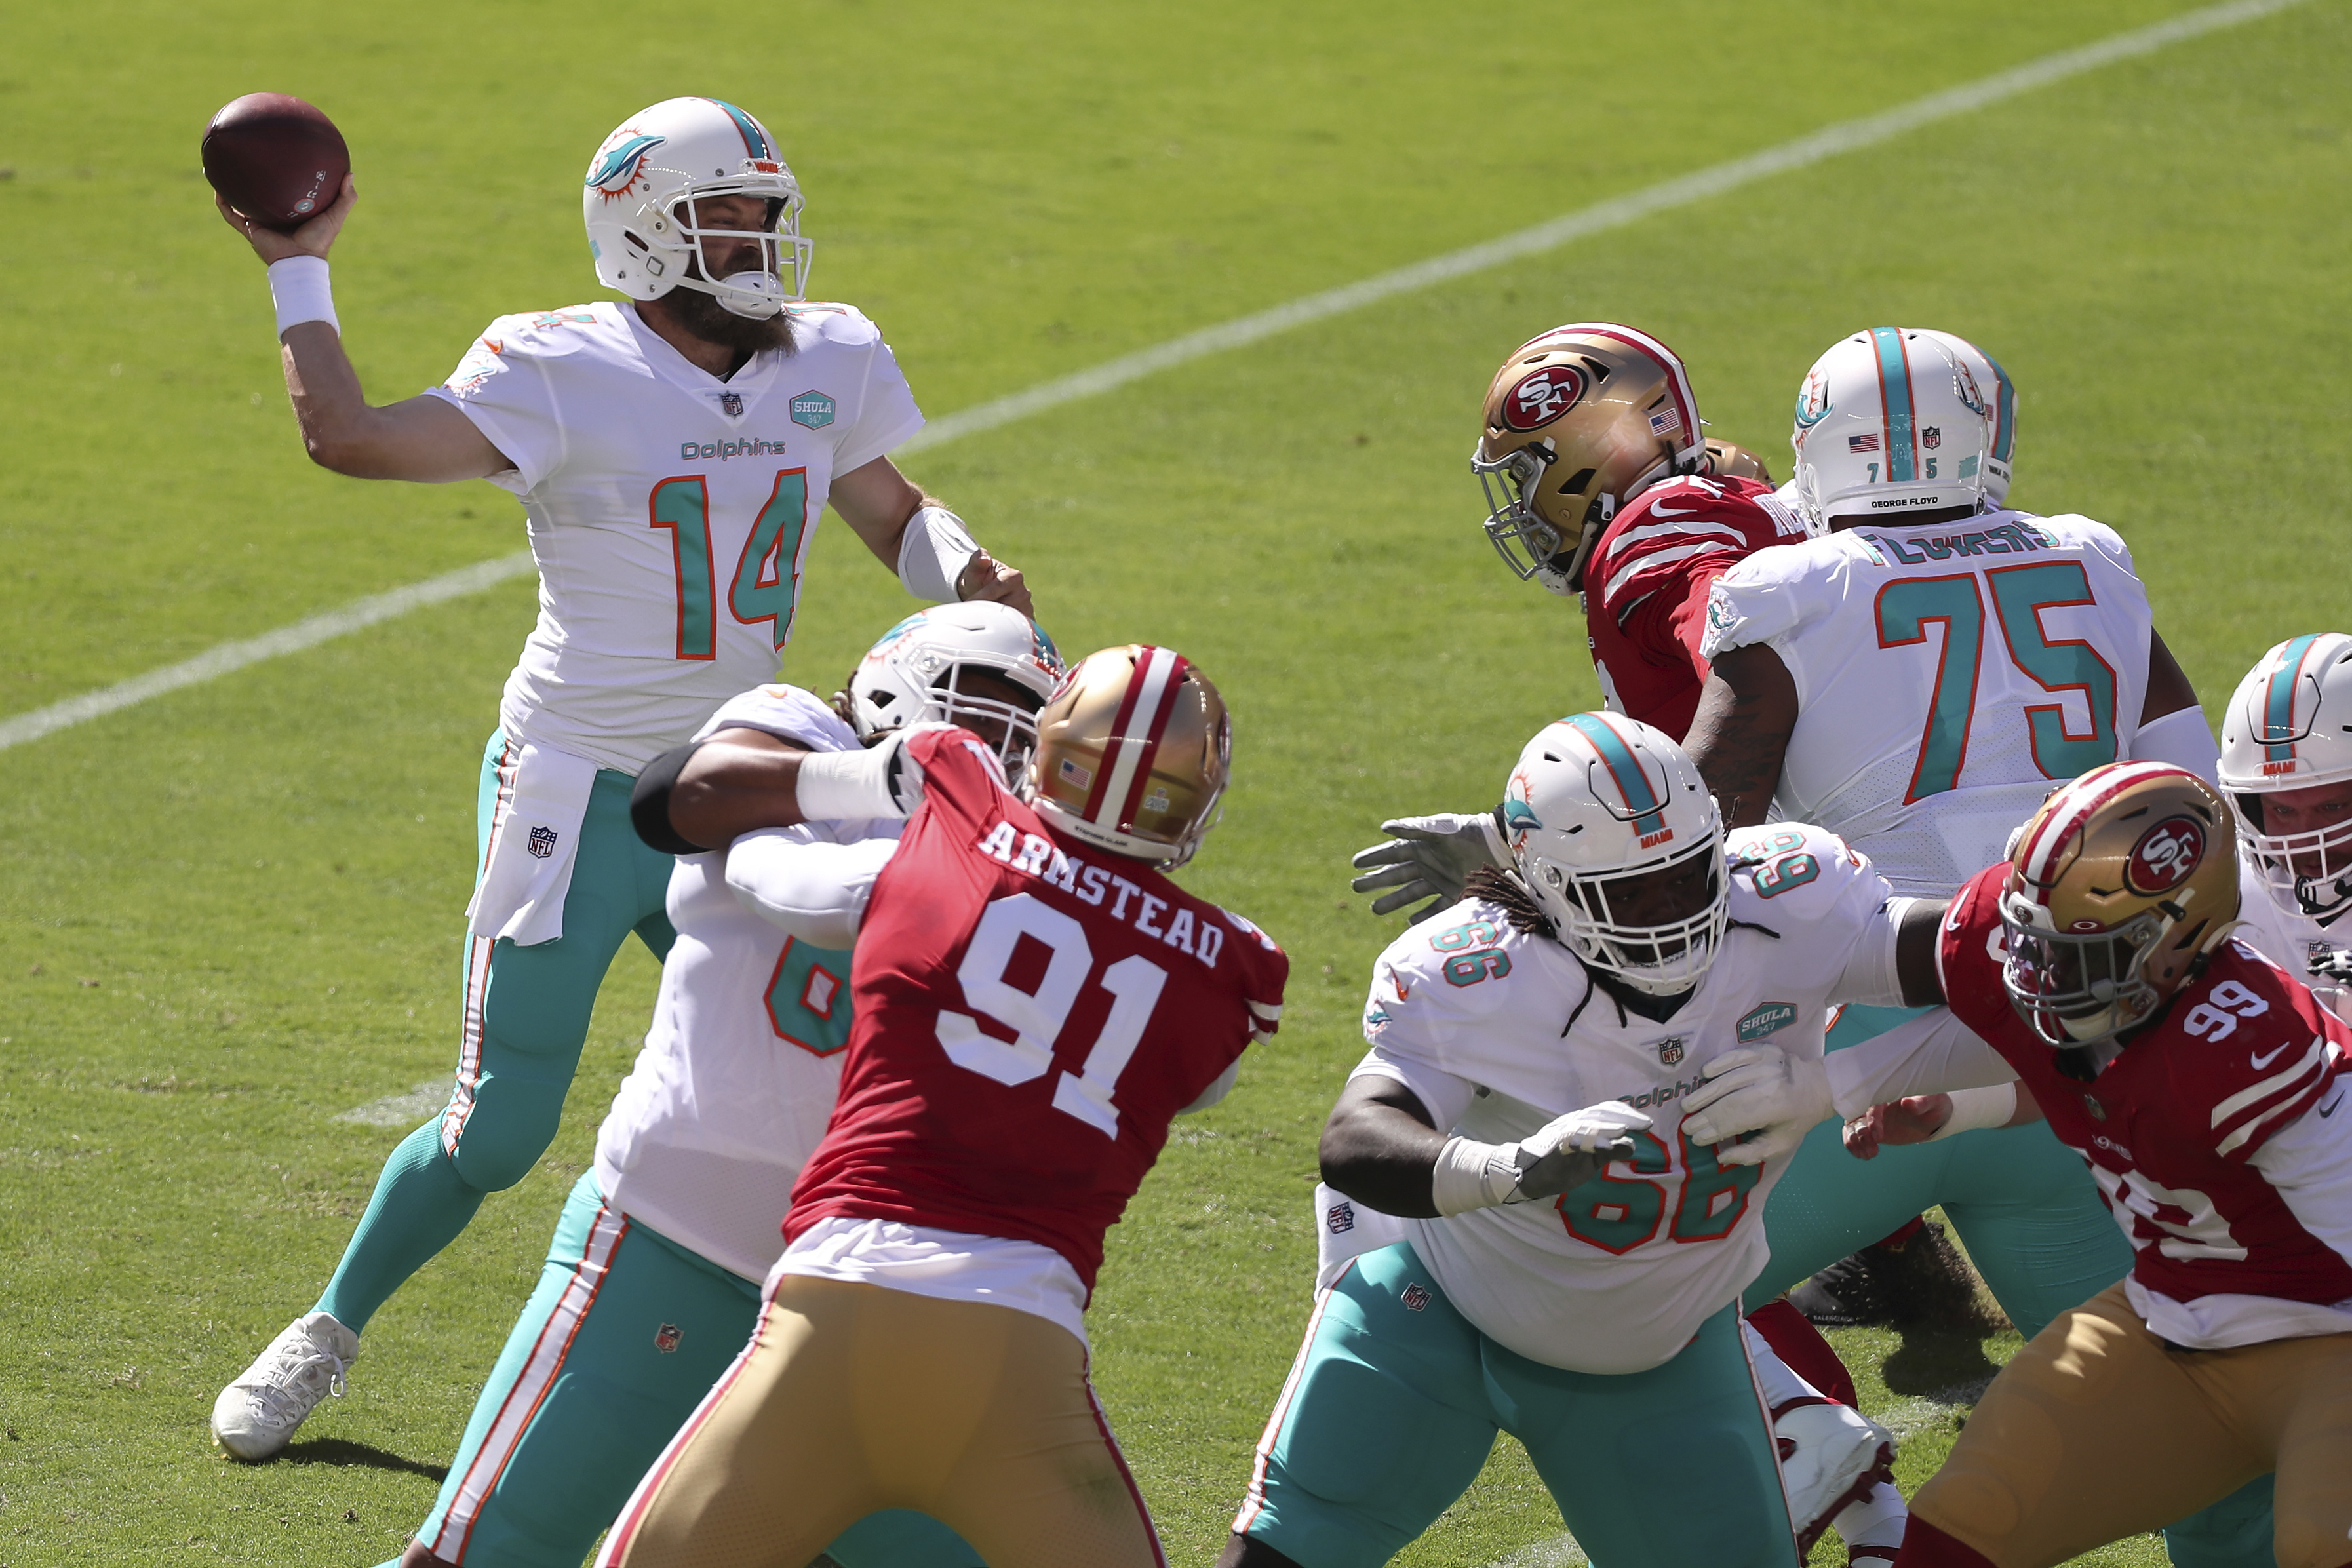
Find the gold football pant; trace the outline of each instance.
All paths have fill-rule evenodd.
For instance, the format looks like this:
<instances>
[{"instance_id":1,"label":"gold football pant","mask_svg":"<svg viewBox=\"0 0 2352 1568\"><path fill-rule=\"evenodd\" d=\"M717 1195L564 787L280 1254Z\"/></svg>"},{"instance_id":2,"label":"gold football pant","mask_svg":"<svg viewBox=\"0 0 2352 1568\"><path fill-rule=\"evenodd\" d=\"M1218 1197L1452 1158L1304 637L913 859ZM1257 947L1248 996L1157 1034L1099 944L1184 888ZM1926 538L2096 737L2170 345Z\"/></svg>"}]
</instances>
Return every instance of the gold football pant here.
<instances>
[{"instance_id":1,"label":"gold football pant","mask_svg":"<svg viewBox=\"0 0 2352 1568\"><path fill-rule=\"evenodd\" d=\"M1166 1568L1149 1516L1088 1384L1085 1347L1065 1329L1026 1311L977 1302L939 1300L873 1285L789 1275L779 1278L750 1345L639 1486L599 1560L604 1568L804 1568L845 1526L879 1509L917 1509L953 1526L987 1562L1006 1568Z\"/></svg>"},{"instance_id":2,"label":"gold football pant","mask_svg":"<svg viewBox=\"0 0 2352 1568\"><path fill-rule=\"evenodd\" d=\"M2352 1333L2290 1339L2220 1351L2172 1351L2137 1317L2120 1282L2051 1323L1993 1381L1944 1465L1913 1500L1913 1513L2001 1568L2042 1568L2210 1505L2261 1474L2275 1470L2274 1550L2280 1568L2337 1568L2352 1560Z\"/></svg>"}]
</instances>

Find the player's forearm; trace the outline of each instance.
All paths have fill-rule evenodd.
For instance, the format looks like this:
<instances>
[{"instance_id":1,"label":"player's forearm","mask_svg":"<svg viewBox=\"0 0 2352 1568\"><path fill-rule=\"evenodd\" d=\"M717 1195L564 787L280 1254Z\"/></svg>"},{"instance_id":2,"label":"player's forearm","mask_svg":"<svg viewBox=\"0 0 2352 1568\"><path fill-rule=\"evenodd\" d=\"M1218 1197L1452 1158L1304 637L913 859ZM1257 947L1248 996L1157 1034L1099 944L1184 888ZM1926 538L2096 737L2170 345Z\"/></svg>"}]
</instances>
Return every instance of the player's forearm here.
<instances>
[{"instance_id":1,"label":"player's forearm","mask_svg":"<svg viewBox=\"0 0 2352 1568\"><path fill-rule=\"evenodd\" d=\"M1717 803L1727 828L1765 823L1800 708L1794 684L1780 658L1769 647L1760 645L1722 650L1709 674L1685 742L1687 752Z\"/></svg>"},{"instance_id":2,"label":"player's forearm","mask_svg":"<svg viewBox=\"0 0 2352 1568\"><path fill-rule=\"evenodd\" d=\"M1876 1104L2015 1081L2016 1072L1986 1043L1947 1010L1939 1008L1860 1044L1829 1053L1824 1064L1832 1104L1840 1116L1857 1117Z\"/></svg>"},{"instance_id":3,"label":"player's forearm","mask_svg":"<svg viewBox=\"0 0 2352 1568\"><path fill-rule=\"evenodd\" d=\"M1448 1137L1395 1106L1369 1101L1336 1110L1322 1134L1318 1151L1322 1178L1332 1188L1382 1213L1406 1217L1436 1217L1439 1212L1433 1194L1433 1176Z\"/></svg>"},{"instance_id":4,"label":"player's forearm","mask_svg":"<svg viewBox=\"0 0 2352 1568\"><path fill-rule=\"evenodd\" d=\"M808 753L774 743L736 742L719 737L696 748L670 787L667 806L668 823L683 838L698 846L719 847L761 828L793 826L805 820L797 795L801 764Z\"/></svg>"}]
</instances>

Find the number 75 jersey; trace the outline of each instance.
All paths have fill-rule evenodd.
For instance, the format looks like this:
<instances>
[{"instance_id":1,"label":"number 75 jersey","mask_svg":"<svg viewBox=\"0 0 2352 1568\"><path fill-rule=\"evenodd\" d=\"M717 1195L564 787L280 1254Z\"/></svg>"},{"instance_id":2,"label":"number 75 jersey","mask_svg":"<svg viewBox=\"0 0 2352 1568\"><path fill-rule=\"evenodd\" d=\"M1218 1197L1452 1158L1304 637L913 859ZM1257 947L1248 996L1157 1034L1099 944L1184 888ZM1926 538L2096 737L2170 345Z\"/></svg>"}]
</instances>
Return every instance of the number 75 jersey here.
<instances>
[{"instance_id":1,"label":"number 75 jersey","mask_svg":"<svg viewBox=\"0 0 2352 1568\"><path fill-rule=\"evenodd\" d=\"M1761 643L1776 651L1793 679L1801 707L1776 793L1774 816L1816 823L1842 836L1904 894L1941 897L2001 855L2009 835L2057 784L2129 755L2144 698L2151 633L2149 604L2123 540L2090 518L1997 511L1949 524L1905 527L1895 518L1750 554L1713 584L1702 651L1710 661L1730 649Z\"/></svg>"},{"instance_id":2,"label":"number 75 jersey","mask_svg":"<svg viewBox=\"0 0 2352 1568\"><path fill-rule=\"evenodd\" d=\"M796 1185L784 1235L795 1240L820 1218L872 1219L1045 1245L1065 1257L1091 1292L1105 1237L1163 1147L1171 1119L1218 1084L1249 1044L1276 1032L1288 963L1281 949L1249 922L1185 891L1142 861L1103 852L1055 832L1005 787L992 752L962 729L919 733L907 747L924 768L924 799L870 895L851 969L855 1019L834 1117Z\"/></svg>"}]
</instances>

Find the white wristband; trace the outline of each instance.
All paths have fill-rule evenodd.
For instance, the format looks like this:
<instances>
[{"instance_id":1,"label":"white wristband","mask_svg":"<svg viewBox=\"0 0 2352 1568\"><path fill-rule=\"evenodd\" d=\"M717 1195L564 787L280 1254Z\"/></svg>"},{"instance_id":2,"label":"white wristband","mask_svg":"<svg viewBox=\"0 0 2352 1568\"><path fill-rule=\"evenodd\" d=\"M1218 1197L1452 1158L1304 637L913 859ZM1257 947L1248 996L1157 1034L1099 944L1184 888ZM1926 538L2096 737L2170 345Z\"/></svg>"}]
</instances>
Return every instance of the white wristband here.
<instances>
[{"instance_id":1,"label":"white wristband","mask_svg":"<svg viewBox=\"0 0 2352 1568\"><path fill-rule=\"evenodd\" d=\"M889 763L899 747L899 737L896 736L872 748L845 752L804 754L797 773L795 793L802 816L807 821L832 821L901 817L910 814L898 808L889 786Z\"/></svg>"},{"instance_id":2,"label":"white wristband","mask_svg":"<svg viewBox=\"0 0 2352 1568\"><path fill-rule=\"evenodd\" d=\"M281 259L268 265L268 273L277 316L277 328L280 336L293 326L310 321L322 321L341 332L331 297L329 263L325 258L304 255Z\"/></svg>"},{"instance_id":3,"label":"white wristband","mask_svg":"<svg viewBox=\"0 0 2352 1568\"><path fill-rule=\"evenodd\" d=\"M1432 1170L1432 1202L1441 1215L1450 1216L1475 1209L1503 1205L1517 1184L1517 1173L1507 1148L1454 1135L1444 1145Z\"/></svg>"},{"instance_id":4,"label":"white wristband","mask_svg":"<svg viewBox=\"0 0 2352 1568\"><path fill-rule=\"evenodd\" d=\"M2016 1085L2011 1083L1951 1091L1952 1111L1948 1121L1925 1142L1939 1141L1974 1129L2002 1127L2016 1111Z\"/></svg>"},{"instance_id":5,"label":"white wristband","mask_svg":"<svg viewBox=\"0 0 2352 1568\"><path fill-rule=\"evenodd\" d=\"M980 549L956 515L943 507L924 506L909 518L904 529L898 570L903 584L913 596L939 603L960 602L957 584L965 567Z\"/></svg>"}]
</instances>

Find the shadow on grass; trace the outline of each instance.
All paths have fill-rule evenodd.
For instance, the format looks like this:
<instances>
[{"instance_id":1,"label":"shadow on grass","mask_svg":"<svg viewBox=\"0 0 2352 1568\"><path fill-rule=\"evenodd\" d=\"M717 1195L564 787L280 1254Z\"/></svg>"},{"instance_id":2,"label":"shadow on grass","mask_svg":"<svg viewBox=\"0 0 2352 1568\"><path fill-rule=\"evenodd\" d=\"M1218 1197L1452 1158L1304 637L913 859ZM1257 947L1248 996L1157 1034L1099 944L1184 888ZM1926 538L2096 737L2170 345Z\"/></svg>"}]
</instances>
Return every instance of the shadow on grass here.
<instances>
[{"instance_id":1,"label":"shadow on grass","mask_svg":"<svg viewBox=\"0 0 2352 1568\"><path fill-rule=\"evenodd\" d=\"M1906 1395L1927 1395L1990 1380L2000 1369L1984 1353L1982 1341L1990 1335L1983 1331L1911 1327L1903 1331L1901 1346L1885 1359L1880 1370L1882 1380L1890 1393Z\"/></svg>"},{"instance_id":2,"label":"shadow on grass","mask_svg":"<svg viewBox=\"0 0 2352 1568\"><path fill-rule=\"evenodd\" d=\"M447 1467L418 1461L363 1444L335 1438L320 1438L293 1443L278 1456L278 1463L298 1465L324 1465L341 1468L357 1467L417 1475L438 1484L447 1476Z\"/></svg>"}]
</instances>

